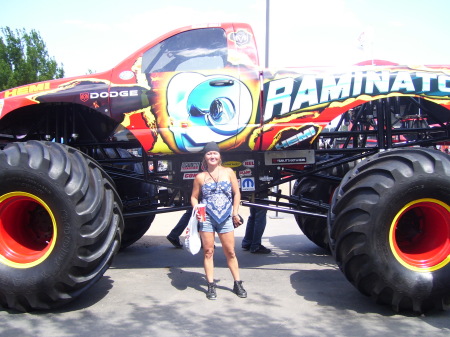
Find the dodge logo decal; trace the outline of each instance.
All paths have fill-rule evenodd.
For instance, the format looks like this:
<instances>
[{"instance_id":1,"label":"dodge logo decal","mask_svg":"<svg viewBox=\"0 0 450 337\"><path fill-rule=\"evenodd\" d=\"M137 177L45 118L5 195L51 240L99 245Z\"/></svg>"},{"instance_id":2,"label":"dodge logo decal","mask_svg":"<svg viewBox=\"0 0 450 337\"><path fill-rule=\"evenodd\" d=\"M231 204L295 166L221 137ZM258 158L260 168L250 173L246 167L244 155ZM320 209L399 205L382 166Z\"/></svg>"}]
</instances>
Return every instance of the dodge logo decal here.
<instances>
[{"instance_id":1,"label":"dodge logo decal","mask_svg":"<svg viewBox=\"0 0 450 337\"><path fill-rule=\"evenodd\" d=\"M89 98L89 93L85 92L81 93L80 94L80 99L82 102L86 102Z\"/></svg>"}]
</instances>

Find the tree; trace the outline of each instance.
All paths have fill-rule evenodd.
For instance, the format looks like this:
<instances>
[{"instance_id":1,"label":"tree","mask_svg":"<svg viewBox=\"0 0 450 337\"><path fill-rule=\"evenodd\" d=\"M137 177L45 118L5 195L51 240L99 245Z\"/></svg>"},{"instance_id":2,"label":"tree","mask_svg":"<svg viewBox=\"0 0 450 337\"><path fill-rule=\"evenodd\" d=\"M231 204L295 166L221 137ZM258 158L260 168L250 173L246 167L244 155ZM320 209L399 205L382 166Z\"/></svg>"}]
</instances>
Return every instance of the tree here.
<instances>
[{"instance_id":1,"label":"tree","mask_svg":"<svg viewBox=\"0 0 450 337\"><path fill-rule=\"evenodd\" d=\"M53 57L50 58L45 44L40 35L37 31L32 30L28 33L23 29L14 31L8 27L1 27L2 36L0 36L0 91L26 84L64 77L64 72L63 65L59 66Z\"/></svg>"}]
</instances>

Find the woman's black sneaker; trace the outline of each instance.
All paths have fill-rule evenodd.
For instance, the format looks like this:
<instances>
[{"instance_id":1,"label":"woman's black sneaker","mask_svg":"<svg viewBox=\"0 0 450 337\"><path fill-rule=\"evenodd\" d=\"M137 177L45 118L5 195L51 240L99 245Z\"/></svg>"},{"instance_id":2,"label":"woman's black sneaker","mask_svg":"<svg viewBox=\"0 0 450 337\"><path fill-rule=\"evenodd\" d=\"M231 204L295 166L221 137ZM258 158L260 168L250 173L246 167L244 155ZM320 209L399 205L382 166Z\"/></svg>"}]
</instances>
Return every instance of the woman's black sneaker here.
<instances>
[{"instance_id":1,"label":"woman's black sneaker","mask_svg":"<svg viewBox=\"0 0 450 337\"><path fill-rule=\"evenodd\" d=\"M234 281L234 284L233 291L237 296L241 298L245 298L247 297L247 293L243 287L242 285L242 281Z\"/></svg>"},{"instance_id":2,"label":"woman's black sneaker","mask_svg":"<svg viewBox=\"0 0 450 337\"><path fill-rule=\"evenodd\" d=\"M210 283L208 281L207 286L208 284L208 289L206 295L207 299L211 300L215 300L217 298L216 289L216 284L214 282Z\"/></svg>"}]
</instances>

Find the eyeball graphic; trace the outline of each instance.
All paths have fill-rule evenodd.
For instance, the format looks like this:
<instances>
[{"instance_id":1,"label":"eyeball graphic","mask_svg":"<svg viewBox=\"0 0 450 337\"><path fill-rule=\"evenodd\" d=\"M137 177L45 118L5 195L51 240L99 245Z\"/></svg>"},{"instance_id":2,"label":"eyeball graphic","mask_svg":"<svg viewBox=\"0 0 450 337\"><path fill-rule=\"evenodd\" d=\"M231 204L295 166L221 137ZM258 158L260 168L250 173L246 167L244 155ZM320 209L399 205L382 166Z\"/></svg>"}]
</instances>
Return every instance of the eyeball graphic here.
<instances>
[{"instance_id":1,"label":"eyeball graphic","mask_svg":"<svg viewBox=\"0 0 450 337\"><path fill-rule=\"evenodd\" d=\"M168 112L170 117L174 122L171 129L178 147L181 151L196 152L201 150L206 143L211 141L221 142L234 136L243 130L250 120L252 109L252 101L249 89L240 81L236 78L224 75L206 76L195 73L182 73L174 76L169 84L167 93L168 101ZM189 125L189 127L179 127L179 125Z\"/></svg>"}]
</instances>

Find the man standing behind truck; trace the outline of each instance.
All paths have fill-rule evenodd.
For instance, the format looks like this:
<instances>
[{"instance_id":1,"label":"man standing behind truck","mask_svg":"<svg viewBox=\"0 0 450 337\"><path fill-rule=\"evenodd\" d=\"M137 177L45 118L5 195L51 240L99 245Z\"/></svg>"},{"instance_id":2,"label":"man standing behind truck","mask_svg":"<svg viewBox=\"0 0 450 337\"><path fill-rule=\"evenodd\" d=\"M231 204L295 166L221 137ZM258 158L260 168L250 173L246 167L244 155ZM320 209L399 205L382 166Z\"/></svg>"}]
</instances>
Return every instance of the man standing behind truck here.
<instances>
[{"instance_id":1,"label":"man standing behind truck","mask_svg":"<svg viewBox=\"0 0 450 337\"><path fill-rule=\"evenodd\" d=\"M267 248L261 244L262 236L265 230L267 220L266 216L267 210L262 208L258 208L250 207L250 215L247 222L245 235L242 241L242 248L245 250L250 250L251 253L258 254L271 254L271 249Z\"/></svg>"}]
</instances>

